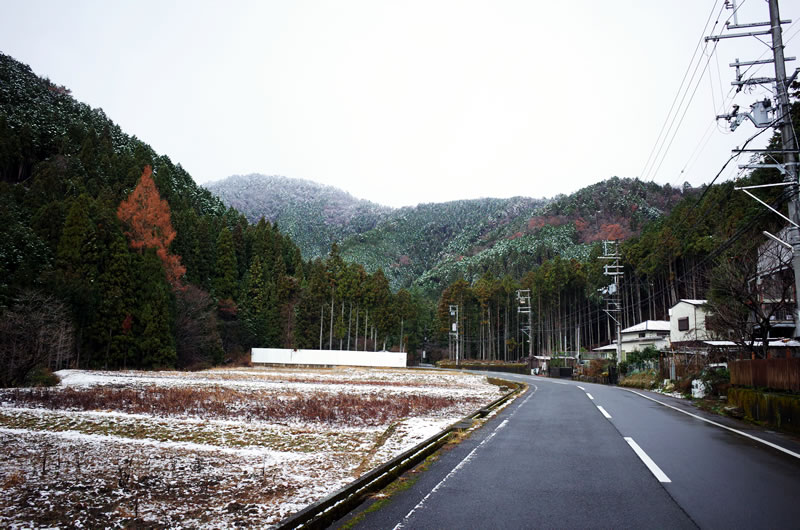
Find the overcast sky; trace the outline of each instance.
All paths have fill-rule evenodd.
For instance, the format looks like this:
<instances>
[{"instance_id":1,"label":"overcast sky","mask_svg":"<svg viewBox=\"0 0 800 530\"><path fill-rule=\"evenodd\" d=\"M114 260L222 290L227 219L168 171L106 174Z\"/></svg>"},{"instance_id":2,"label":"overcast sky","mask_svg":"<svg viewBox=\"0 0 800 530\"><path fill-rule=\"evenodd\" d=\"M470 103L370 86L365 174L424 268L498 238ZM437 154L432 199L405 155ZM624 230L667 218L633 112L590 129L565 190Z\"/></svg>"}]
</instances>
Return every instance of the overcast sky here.
<instances>
[{"instance_id":1,"label":"overcast sky","mask_svg":"<svg viewBox=\"0 0 800 530\"><path fill-rule=\"evenodd\" d=\"M308 179L344 189L358 197L393 206L481 197L548 196L571 192L614 175L674 184L709 182L737 146L757 130L748 122L732 134L723 121L717 126L713 117L736 103L744 110L767 93L761 89L731 93L732 61L770 57L769 37L729 39L701 46L691 63L710 15L709 31L719 35L732 12L722 8L723 0L621 0L361 1L71 1L0 0L0 50L31 66L35 73L67 86L78 100L103 109L117 124L183 166L200 184L235 174L259 173ZM658 157L650 156L686 73L688 82L697 65L696 75L674 119L673 129ZM740 0L739 23L768 21L766 0ZM800 55L799 22L784 26L787 57ZM782 1L781 18L800 19L800 2ZM772 64L747 73L772 77ZM734 162L720 179L736 176ZM790 74L799 65L787 63Z\"/></svg>"}]
</instances>

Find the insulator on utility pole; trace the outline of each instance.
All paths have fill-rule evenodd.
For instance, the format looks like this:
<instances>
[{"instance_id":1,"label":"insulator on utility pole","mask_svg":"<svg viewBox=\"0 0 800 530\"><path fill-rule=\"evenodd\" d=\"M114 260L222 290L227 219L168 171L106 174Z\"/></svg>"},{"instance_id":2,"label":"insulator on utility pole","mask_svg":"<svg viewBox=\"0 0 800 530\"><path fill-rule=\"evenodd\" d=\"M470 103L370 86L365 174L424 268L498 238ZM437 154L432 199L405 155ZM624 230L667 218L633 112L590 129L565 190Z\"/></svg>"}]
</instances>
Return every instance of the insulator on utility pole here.
<instances>
[{"instance_id":1,"label":"insulator on utility pole","mask_svg":"<svg viewBox=\"0 0 800 530\"><path fill-rule=\"evenodd\" d=\"M768 0L769 14L769 22L759 22L740 25L735 18L734 25L727 24L728 29L735 29L759 27L769 27L769 29L754 32L706 37L706 41L711 40L717 41L721 38L746 37L760 35L771 35L773 58L751 61L736 61L729 66L736 67L736 80L731 84L740 88L745 85L774 84L775 108L768 98L751 105L751 113L739 114L737 105L732 113L716 117L730 121L732 131L746 119L750 119L756 127L762 128L774 126L781 132L781 149L754 149L745 151L764 154L769 154L776 163L746 164L739 167L749 169L761 167L773 167L783 174L784 179L782 184L788 188L790 199L788 203L788 217L776 212L789 223L788 243L780 242L791 246L795 288L794 337L800 337L800 264L800 200L798 196L798 146L792 122L788 92L789 79L787 80L785 63L796 58L785 57L781 25L791 23L791 20L780 20L778 0ZM743 80L739 67L749 65L774 63L775 78L752 78ZM749 190L763 185L738 188L774 212L775 210L753 195ZM726 7L736 10L735 0L727 0ZM777 160L775 155L783 155L783 160ZM734 153L742 153L746 150L734 150Z\"/></svg>"}]
</instances>

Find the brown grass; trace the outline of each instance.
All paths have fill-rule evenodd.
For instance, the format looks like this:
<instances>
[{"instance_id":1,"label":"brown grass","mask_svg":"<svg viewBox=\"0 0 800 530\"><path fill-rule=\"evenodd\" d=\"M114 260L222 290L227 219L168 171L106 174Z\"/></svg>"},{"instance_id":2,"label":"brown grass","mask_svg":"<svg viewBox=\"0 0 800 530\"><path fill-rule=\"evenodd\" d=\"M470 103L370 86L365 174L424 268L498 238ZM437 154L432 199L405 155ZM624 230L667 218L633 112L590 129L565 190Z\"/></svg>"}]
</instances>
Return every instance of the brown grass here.
<instances>
[{"instance_id":1,"label":"brown grass","mask_svg":"<svg viewBox=\"0 0 800 530\"><path fill-rule=\"evenodd\" d=\"M134 389L130 388L95 387L83 388L11 390L0 394L1 399L19 406L31 406L55 410L110 411L172 417L196 417L208 419L240 419L273 422L300 420L334 424L380 425L408 416L421 414L454 406L456 400L446 397L407 395L380 396L318 393L308 394L289 392L280 395L264 392L244 392L216 387L199 389L190 387Z\"/></svg>"}]
</instances>

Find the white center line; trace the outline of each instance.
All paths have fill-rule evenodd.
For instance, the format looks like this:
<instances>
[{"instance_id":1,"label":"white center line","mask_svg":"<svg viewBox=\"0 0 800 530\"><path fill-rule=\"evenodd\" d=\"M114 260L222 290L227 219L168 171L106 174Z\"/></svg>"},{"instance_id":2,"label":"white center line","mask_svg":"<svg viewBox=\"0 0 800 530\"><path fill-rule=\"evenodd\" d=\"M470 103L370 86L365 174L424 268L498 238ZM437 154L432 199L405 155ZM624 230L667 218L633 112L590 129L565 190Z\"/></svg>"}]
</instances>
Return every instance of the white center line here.
<instances>
[{"instance_id":1,"label":"white center line","mask_svg":"<svg viewBox=\"0 0 800 530\"><path fill-rule=\"evenodd\" d=\"M579 385L577 385L579 389L580 389L584 391L585 391L585 388Z\"/></svg>"},{"instance_id":2,"label":"white center line","mask_svg":"<svg viewBox=\"0 0 800 530\"><path fill-rule=\"evenodd\" d=\"M608 412L601 406L598 405L597 407L600 411L607 419L611 419L612 418Z\"/></svg>"},{"instance_id":3,"label":"white center line","mask_svg":"<svg viewBox=\"0 0 800 530\"><path fill-rule=\"evenodd\" d=\"M594 398L591 394L587 392L586 395L590 398L588 399L594 400Z\"/></svg>"},{"instance_id":4,"label":"white center line","mask_svg":"<svg viewBox=\"0 0 800 530\"><path fill-rule=\"evenodd\" d=\"M631 437L626 437L624 438L637 455L653 474L661 483L671 483L671 481L668 477L650 457L641 448Z\"/></svg>"}]
</instances>

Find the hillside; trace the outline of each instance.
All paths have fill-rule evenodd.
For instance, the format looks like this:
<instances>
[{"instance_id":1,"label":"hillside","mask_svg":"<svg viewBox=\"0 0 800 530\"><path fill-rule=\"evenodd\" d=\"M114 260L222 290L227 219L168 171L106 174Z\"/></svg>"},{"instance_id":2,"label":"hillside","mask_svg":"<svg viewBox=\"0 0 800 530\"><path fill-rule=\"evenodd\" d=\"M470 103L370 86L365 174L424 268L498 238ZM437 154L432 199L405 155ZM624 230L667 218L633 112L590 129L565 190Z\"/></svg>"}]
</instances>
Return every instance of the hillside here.
<instances>
[{"instance_id":1,"label":"hillside","mask_svg":"<svg viewBox=\"0 0 800 530\"><path fill-rule=\"evenodd\" d=\"M338 257L322 262L303 261L298 245L269 221L251 222L195 182L183 168L142 141L123 132L105 113L73 98L69 89L37 76L30 67L0 53L0 362L0 386L31 385L36 374L67 367L118 368L156 368L209 366L237 356L253 347L321 347L321 324L327 324L327 346L371 348L397 346L402 338L412 348L425 333L415 317L418 306L404 294L393 295L383 274L368 274L357 264L344 265ZM315 198L323 215L316 221L349 230L385 209L353 200L353 213L343 213L348 199L329 192L326 199ZM331 286L346 280L354 286L357 278L357 290L342 285L334 294L350 308L347 318L364 319L365 326L354 329L344 325L344 311L330 317ZM286 212L309 216L283 195L267 205L289 203Z\"/></svg>"},{"instance_id":2,"label":"hillside","mask_svg":"<svg viewBox=\"0 0 800 530\"><path fill-rule=\"evenodd\" d=\"M330 251L332 243L341 241L349 236L370 230L391 212L391 208L355 198L350 194L336 188L301 179L255 174L241 176L237 175L220 181L206 184L206 188L227 204L244 214L250 222L256 223L261 217L279 226L282 232L290 236L298 245L306 259L324 256Z\"/></svg>"},{"instance_id":3,"label":"hillside","mask_svg":"<svg viewBox=\"0 0 800 530\"><path fill-rule=\"evenodd\" d=\"M343 255L371 267L385 267L387 275L396 287L415 285L432 294L440 292L445 286L461 276L471 283L487 271L499 277L507 274L518 279L544 260L556 256L586 260L594 242L606 239L625 239L638 233L645 223L666 214L682 197L681 190L633 179L620 179L616 177L585 188L569 196L560 196L551 201L524 198L460 201L438 205L423 205L395 213L394 218L381 224L372 231L351 238L342 244Z\"/></svg>"},{"instance_id":4,"label":"hillside","mask_svg":"<svg viewBox=\"0 0 800 530\"><path fill-rule=\"evenodd\" d=\"M592 243L605 239L626 239L639 233L647 222L667 214L682 197L682 190L632 179L612 178L551 200L520 197L505 199L486 198L406 207L394 210L355 198L343 191L304 180L251 175L232 177L207 187L227 204L243 212L252 220L264 217L276 223L298 243L305 257L324 256L336 241L345 260L362 264L368 272L383 270L394 289L416 286L434 296L459 276L472 282L486 271L501 276L507 274L517 278L546 259L558 255L563 258L587 259Z\"/></svg>"}]
</instances>

